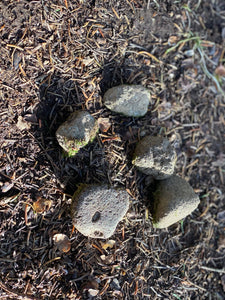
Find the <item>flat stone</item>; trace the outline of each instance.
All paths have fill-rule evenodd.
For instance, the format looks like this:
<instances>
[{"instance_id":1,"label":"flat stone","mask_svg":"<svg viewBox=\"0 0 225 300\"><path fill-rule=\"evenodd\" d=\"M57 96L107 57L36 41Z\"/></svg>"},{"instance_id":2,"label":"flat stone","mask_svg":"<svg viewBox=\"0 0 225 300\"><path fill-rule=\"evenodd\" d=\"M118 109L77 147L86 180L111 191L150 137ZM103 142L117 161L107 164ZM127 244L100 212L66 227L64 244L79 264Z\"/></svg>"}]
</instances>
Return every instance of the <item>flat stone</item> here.
<instances>
[{"instance_id":1,"label":"flat stone","mask_svg":"<svg viewBox=\"0 0 225 300\"><path fill-rule=\"evenodd\" d=\"M165 228L179 221L184 218L190 214L196 209L200 202L199 197L195 193L191 186L183 179L175 175L174 175L166 179L158 181L155 193L154 194L154 201L153 222L153 226L157 228Z\"/></svg>"},{"instance_id":2,"label":"flat stone","mask_svg":"<svg viewBox=\"0 0 225 300\"><path fill-rule=\"evenodd\" d=\"M176 152L174 148L170 143L165 137L157 136L147 136L138 142L135 150L133 159L132 163L137 167L137 169L144 173L144 174L151 175L156 179L164 179L170 176L174 173L174 170L177 158Z\"/></svg>"},{"instance_id":3,"label":"flat stone","mask_svg":"<svg viewBox=\"0 0 225 300\"><path fill-rule=\"evenodd\" d=\"M98 130L98 125L96 120L88 112L84 111L76 111L70 115L68 119L60 126L56 132L56 137L61 147L71 156L75 155L79 150L81 148L88 144L88 143L94 139Z\"/></svg>"},{"instance_id":4,"label":"flat stone","mask_svg":"<svg viewBox=\"0 0 225 300\"><path fill-rule=\"evenodd\" d=\"M104 103L106 107L112 111L122 114L126 116L139 117L144 116L147 112L150 101L151 100L150 91L144 87L140 85L120 85L109 89L105 94L103 98Z\"/></svg>"},{"instance_id":5,"label":"flat stone","mask_svg":"<svg viewBox=\"0 0 225 300\"><path fill-rule=\"evenodd\" d=\"M74 225L76 229L84 235L89 237L106 239L110 237L114 232L118 224L122 219L125 215L129 207L129 203L130 197L126 190L122 189L108 188L107 185L85 185L78 188L73 197L71 212L72 212L73 225Z\"/></svg>"}]
</instances>

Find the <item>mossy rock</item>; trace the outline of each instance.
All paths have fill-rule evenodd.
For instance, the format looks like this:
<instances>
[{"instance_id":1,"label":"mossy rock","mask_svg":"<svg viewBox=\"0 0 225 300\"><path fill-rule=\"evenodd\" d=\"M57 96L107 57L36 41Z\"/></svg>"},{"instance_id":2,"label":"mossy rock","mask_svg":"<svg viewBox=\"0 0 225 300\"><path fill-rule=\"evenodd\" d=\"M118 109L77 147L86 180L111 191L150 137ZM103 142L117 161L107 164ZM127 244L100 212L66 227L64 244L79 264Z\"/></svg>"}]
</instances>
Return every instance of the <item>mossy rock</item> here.
<instances>
[{"instance_id":1,"label":"mossy rock","mask_svg":"<svg viewBox=\"0 0 225 300\"><path fill-rule=\"evenodd\" d=\"M76 155L79 150L90 142L92 142L96 136L98 129L98 125L96 120L88 112L84 111L76 111L70 115L68 119L60 126L56 132L56 137L60 146L67 152L68 156L72 156Z\"/></svg>"}]
</instances>

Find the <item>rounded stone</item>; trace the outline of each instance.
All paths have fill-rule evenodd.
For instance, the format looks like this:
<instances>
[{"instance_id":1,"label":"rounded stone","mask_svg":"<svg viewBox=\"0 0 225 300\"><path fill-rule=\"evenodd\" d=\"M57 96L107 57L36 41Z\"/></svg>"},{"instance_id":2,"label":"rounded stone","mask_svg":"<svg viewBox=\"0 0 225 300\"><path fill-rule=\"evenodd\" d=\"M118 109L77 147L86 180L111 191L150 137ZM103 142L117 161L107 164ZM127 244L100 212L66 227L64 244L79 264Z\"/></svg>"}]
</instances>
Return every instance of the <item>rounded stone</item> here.
<instances>
[{"instance_id":1,"label":"rounded stone","mask_svg":"<svg viewBox=\"0 0 225 300\"><path fill-rule=\"evenodd\" d=\"M150 91L146 88L140 85L120 85L109 89L105 94L103 98L104 103L106 107L112 111L125 115L125 116L138 117L144 116L147 112L150 101L151 100Z\"/></svg>"},{"instance_id":2,"label":"rounded stone","mask_svg":"<svg viewBox=\"0 0 225 300\"><path fill-rule=\"evenodd\" d=\"M71 156L76 154L79 150L81 148L88 144L88 143L94 139L98 130L98 125L96 120L88 112L84 111L76 111L70 115L68 119L60 126L56 132L56 137L61 147Z\"/></svg>"},{"instance_id":3,"label":"rounded stone","mask_svg":"<svg viewBox=\"0 0 225 300\"><path fill-rule=\"evenodd\" d=\"M179 221L184 218L190 214L196 209L200 202L198 197L195 193L191 186L183 179L178 176L174 175L166 179L158 181L155 193L154 194L154 201L153 222L153 226L157 228L165 228Z\"/></svg>"},{"instance_id":4,"label":"rounded stone","mask_svg":"<svg viewBox=\"0 0 225 300\"><path fill-rule=\"evenodd\" d=\"M132 163L137 167L137 169L144 173L144 174L151 175L156 179L164 179L170 176L174 173L174 170L177 158L176 152L174 148L170 143L165 137L157 136L145 136L137 145L134 154Z\"/></svg>"},{"instance_id":5,"label":"rounded stone","mask_svg":"<svg viewBox=\"0 0 225 300\"><path fill-rule=\"evenodd\" d=\"M110 188L106 185L85 185L78 188L74 195L71 208L73 223L76 229L84 235L89 237L106 239L110 237L114 232L118 224L122 219L125 215L129 207L129 203L130 197L126 190L122 189Z\"/></svg>"}]
</instances>

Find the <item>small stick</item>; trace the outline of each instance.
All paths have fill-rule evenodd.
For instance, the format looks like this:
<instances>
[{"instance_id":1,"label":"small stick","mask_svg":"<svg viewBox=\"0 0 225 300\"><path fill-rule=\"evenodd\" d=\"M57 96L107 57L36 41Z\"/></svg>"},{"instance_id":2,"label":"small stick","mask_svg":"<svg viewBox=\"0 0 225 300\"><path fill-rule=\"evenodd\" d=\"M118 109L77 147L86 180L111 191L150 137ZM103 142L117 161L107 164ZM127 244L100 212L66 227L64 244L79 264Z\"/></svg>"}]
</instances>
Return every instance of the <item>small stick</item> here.
<instances>
[{"instance_id":1,"label":"small stick","mask_svg":"<svg viewBox=\"0 0 225 300\"><path fill-rule=\"evenodd\" d=\"M201 266L200 268L205 270L219 273L224 273L225 275L225 268L221 269L218 269L205 266Z\"/></svg>"}]
</instances>

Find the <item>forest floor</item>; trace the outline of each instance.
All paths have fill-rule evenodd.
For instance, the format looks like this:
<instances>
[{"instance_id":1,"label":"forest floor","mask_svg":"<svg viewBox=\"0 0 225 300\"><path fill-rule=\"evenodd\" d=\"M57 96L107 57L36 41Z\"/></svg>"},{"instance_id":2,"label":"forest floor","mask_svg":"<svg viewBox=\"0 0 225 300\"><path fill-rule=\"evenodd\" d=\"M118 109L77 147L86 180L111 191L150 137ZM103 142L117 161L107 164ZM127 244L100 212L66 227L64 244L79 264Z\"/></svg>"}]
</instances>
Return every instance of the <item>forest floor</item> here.
<instances>
[{"instance_id":1,"label":"forest floor","mask_svg":"<svg viewBox=\"0 0 225 300\"><path fill-rule=\"evenodd\" d=\"M225 145L225 74L223 66L225 59L225 0L174 1L170 0L123 0L119 1L49 0L2 0L0 4L0 156L0 299L219 299L225 299L225 203L224 199ZM142 135L165 135L176 148L178 159L175 173L189 182L200 198L200 205L190 216L167 229L154 229L151 223L149 189L152 179L140 173L132 166L131 160L135 145ZM73 228L69 211L72 196L80 183L101 183L124 187L132 196L129 212L119 225L109 244L105 241L85 237ZM72 111L88 110L96 119L102 117L109 118L111 126L106 132L100 131L96 139L77 154L74 158L65 156L55 138L56 129L63 123ZM104 105L102 99L106 89L123 83L143 85L151 91L151 102L147 115L141 118L127 118L111 112ZM71 249L65 253L55 246L54 237L56 233L66 234L70 239ZM47 205L38 213L33 204L41 198Z\"/></svg>"}]
</instances>

